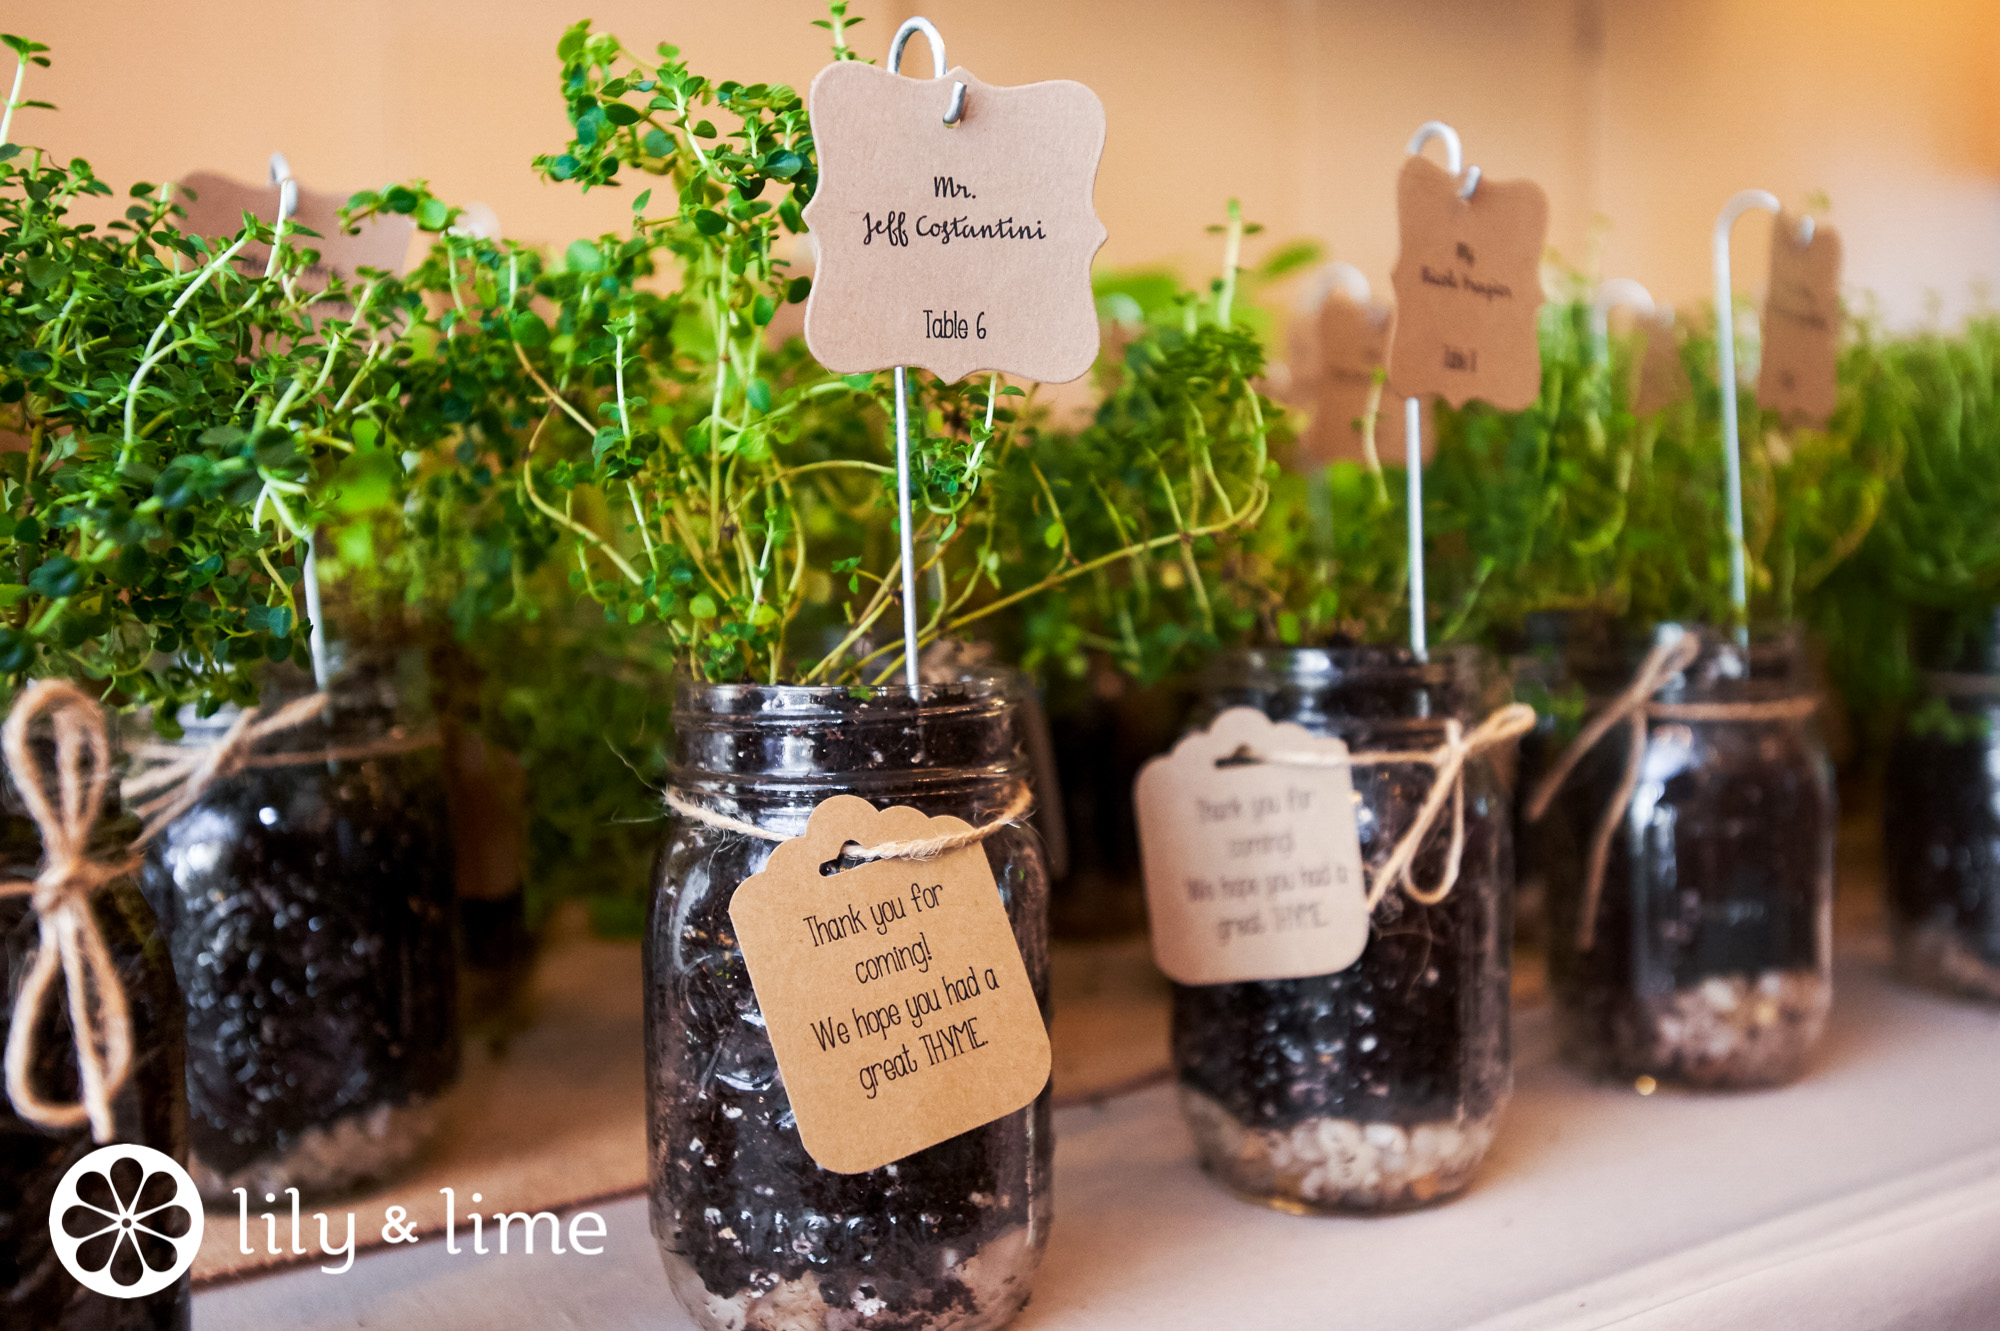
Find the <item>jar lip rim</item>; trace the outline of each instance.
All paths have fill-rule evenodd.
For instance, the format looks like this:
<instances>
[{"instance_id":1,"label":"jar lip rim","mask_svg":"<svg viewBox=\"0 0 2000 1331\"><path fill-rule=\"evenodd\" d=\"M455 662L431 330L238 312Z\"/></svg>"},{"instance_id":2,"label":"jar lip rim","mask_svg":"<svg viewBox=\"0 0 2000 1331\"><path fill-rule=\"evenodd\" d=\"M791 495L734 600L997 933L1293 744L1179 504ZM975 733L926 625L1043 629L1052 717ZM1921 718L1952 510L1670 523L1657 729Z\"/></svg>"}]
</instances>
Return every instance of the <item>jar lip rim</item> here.
<instances>
[{"instance_id":1,"label":"jar lip rim","mask_svg":"<svg viewBox=\"0 0 2000 1331\"><path fill-rule=\"evenodd\" d=\"M904 683L871 685L803 684L769 684L743 681L719 682L702 680L685 671L677 672L672 681L673 708L676 712L712 709L695 705L697 699L734 700L765 698L794 704L786 711L834 710L835 705L850 702L891 702L911 699L913 691ZM913 694L920 710L970 703L1004 702L1014 700L1021 686L1019 675L1007 666L983 666L950 680L921 683Z\"/></svg>"},{"instance_id":2,"label":"jar lip rim","mask_svg":"<svg viewBox=\"0 0 2000 1331\"><path fill-rule=\"evenodd\" d=\"M1249 647L1224 650L1211 658L1211 670L1234 664L1289 674L1360 675L1382 671L1448 674L1454 667L1476 666L1490 658L1487 650L1473 643L1455 643L1431 649L1426 660L1419 661L1408 646L1400 644L1361 644L1339 647Z\"/></svg>"}]
</instances>

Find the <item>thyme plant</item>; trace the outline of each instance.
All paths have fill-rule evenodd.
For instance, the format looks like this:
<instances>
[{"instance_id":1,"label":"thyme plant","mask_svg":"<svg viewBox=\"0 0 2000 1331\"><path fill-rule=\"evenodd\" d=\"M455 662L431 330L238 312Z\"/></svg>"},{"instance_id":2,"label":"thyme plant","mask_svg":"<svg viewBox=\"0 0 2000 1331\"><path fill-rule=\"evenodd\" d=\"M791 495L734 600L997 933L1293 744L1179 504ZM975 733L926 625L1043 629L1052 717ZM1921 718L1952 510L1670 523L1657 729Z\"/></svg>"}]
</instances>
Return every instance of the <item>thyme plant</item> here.
<instances>
[{"instance_id":1,"label":"thyme plant","mask_svg":"<svg viewBox=\"0 0 2000 1331\"><path fill-rule=\"evenodd\" d=\"M347 458L368 448L375 416L397 400L389 322L373 278L316 293L298 280L315 257L305 228L271 229L249 218L233 238L188 235L170 188L135 183L122 217L102 229L71 217L80 201L113 193L82 158L65 162L11 139L15 115L28 71L49 62L41 44L7 35L18 69L0 126L0 423L19 443L0 458L0 680L9 694L32 676L62 675L86 682L115 704L154 704L159 725L171 730L174 705L191 700L209 707L253 696L252 670L260 663L304 656L307 627L300 586L306 534L321 518L327 485ZM262 270L242 271L234 260L253 241L270 248Z\"/></svg>"},{"instance_id":2,"label":"thyme plant","mask_svg":"<svg viewBox=\"0 0 2000 1331\"><path fill-rule=\"evenodd\" d=\"M693 71L671 44L643 57L584 22L566 31L557 48L573 137L563 151L535 159L545 177L589 189L638 184L629 231L572 244L553 262L508 244L449 235L451 212L419 184L356 198L355 215L407 211L444 234L407 289L416 387L399 429L421 455L423 505L458 509L470 576L457 596L464 623L519 603L524 580L553 558L570 564L569 582L620 625L658 630L662 656L708 680L869 683L893 678L902 663L896 608L900 575L888 423L893 407L890 375L829 375L796 339L771 336L773 318L811 290L787 257L818 176L805 102L787 85L712 80ZM1123 558L1193 539L1216 520L1198 503L1168 530L1133 531L1101 551L1047 562L1025 584L1008 576L1018 534L1003 517L1032 485L1033 395L986 375L954 386L912 375L914 540L924 588L922 641L967 633L998 611L1061 588ZM857 21L835 2L825 20L837 59L855 58L845 36ZM1201 441L1175 435L1177 453L1146 456L1184 478ZM1224 523L1255 515L1238 500L1225 507ZM1105 441L1111 448L1138 449L1130 433ZM1197 373L1189 363L1158 374Z\"/></svg>"},{"instance_id":3,"label":"thyme plant","mask_svg":"<svg viewBox=\"0 0 2000 1331\"><path fill-rule=\"evenodd\" d=\"M1808 597L1809 616L1828 642L1833 672L1852 705L1877 719L1869 729L1879 738L1896 712L1920 703L1918 720L1946 726L1952 713L1939 699L1926 700L1917 657L1953 661L1989 636L2000 601L2000 541L1992 517L2000 491L2000 317L1976 316L1956 335L1932 332L1882 342L1871 388L1872 426L1902 449L1901 465L1886 483L1878 516L1853 558Z\"/></svg>"}]
</instances>

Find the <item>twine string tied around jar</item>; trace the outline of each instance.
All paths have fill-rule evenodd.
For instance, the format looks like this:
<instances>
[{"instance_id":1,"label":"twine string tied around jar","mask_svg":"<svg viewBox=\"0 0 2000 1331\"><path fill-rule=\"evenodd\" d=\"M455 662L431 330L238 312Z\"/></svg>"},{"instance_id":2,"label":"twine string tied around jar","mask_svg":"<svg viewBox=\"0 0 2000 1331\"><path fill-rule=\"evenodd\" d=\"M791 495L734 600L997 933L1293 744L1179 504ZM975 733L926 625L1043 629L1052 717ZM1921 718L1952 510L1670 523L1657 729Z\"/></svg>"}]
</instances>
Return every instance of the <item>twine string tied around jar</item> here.
<instances>
[{"instance_id":1,"label":"twine string tied around jar","mask_svg":"<svg viewBox=\"0 0 2000 1331\"><path fill-rule=\"evenodd\" d=\"M1513 703L1496 710L1468 733L1455 717L1445 720L1443 742L1429 750L1363 750L1339 756L1302 751L1280 751L1264 755L1245 755L1256 761L1301 767L1419 765L1432 768L1432 780L1418 811L1383 861L1371 871L1367 907L1372 911L1399 882L1407 896L1425 906L1441 903L1455 887L1460 872L1465 841L1464 768L1469 758L1517 739L1535 726L1536 712L1527 704ZM1451 835L1442 872L1432 888L1419 887L1414 872L1417 857L1448 801L1452 809Z\"/></svg>"},{"instance_id":2,"label":"twine string tied around jar","mask_svg":"<svg viewBox=\"0 0 2000 1331\"><path fill-rule=\"evenodd\" d=\"M1654 719L1706 722L1802 721L1817 709L1820 699L1811 694L1757 701L1672 703L1653 701L1653 695L1694 662L1701 650L1701 640L1693 633L1654 645L1625 689L1598 711L1540 779L1524 810L1527 821L1538 823L1579 761L1621 723L1629 732L1625 765L1621 777L1592 836L1577 927L1577 947L1587 952L1593 945L1610 847L1638 790L1650 723Z\"/></svg>"},{"instance_id":3,"label":"twine string tied around jar","mask_svg":"<svg viewBox=\"0 0 2000 1331\"><path fill-rule=\"evenodd\" d=\"M145 823L138 843L148 842L200 800L213 784L249 769L349 761L413 751L437 745L440 736L434 728L410 733L398 726L381 738L318 748L259 753L255 747L267 737L295 729L322 716L332 698L323 690L295 700L264 717L259 707L244 708L219 742L191 749L178 745L144 744L133 749L135 759L154 765L123 783L120 791L127 800L142 800L133 810Z\"/></svg>"},{"instance_id":4,"label":"twine string tied around jar","mask_svg":"<svg viewBox=\"0 0 2000 1331\"><path fill-rule=\"evenodd\" d=\"M10 775L41 835L45 863L35 879L0 882L0 897L27 896L38 923L38 945L12 1010L4 1058L6 1092L21 1119L55 1131L88 1122L97 1143L109 1142L115 1129L112 1106L132 1068L132 1032L128 1000L90 901L102 886L134 871L137 856L103 860L90 854L89 844L113 770L102 710L95 699L67 680L41 680L22 691L0 732ZM43 1098L33 1084L41 1012L60 974L79 1070L80 1100L68 1104ZM46 716L54 736L54 789L29 740L34 725Z\"/></svg>"},{"instance_id":5,"label":"twine string tied around jar","mask_svg":"<svg viewBox=\"0 0 2000 1331\"><path fill-rule=\"evenodd\" d=\"M1025 816L1033 806L1033 793L1027 782L1017 783L1006 806L986 823L938 836L886 842L870 847L850 846L847 857L867 861L894 859L931 860L981 842ZM782 843L791 837L721 813L696 802L670 788L662 794L668 809L708 826L775 843Z\"/></svg>"}]
</instances>

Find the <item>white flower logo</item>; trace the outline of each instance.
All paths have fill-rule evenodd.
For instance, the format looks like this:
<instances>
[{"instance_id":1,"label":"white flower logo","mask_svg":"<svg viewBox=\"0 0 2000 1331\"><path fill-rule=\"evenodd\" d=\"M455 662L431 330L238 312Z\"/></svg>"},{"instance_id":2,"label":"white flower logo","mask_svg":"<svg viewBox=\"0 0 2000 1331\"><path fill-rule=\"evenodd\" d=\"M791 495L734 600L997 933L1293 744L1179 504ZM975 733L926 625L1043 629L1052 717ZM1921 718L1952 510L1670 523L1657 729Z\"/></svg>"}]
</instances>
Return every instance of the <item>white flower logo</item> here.
<instances>
[{"instance_id":1,"label":"white flower logo","mask_svg":"<svg viewBox=\"0 0 2000 1331\"><path fill-rule=\"evenodd\" d=\"M192 1178L170 1156L142 1145L115 1144L93 1151L72 1166L61 1181L52 1200L49 1219L52 1242L60 1262L77 1281L97 1294L120 1299L140 1299L174 1284L192 1265L201 1242L205 1217Z\"/></svg>"}]
</instances>

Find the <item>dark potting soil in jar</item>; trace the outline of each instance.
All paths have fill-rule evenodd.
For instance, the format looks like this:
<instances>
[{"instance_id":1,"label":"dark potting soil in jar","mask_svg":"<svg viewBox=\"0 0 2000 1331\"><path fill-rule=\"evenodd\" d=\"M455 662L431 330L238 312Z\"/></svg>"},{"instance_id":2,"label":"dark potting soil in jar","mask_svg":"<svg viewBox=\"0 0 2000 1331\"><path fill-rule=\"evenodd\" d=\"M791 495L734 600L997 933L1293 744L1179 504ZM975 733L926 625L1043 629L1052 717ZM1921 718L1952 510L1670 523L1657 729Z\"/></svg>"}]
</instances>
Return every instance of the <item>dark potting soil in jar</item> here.
<instances>
[{"instance_id":1,"label":"dark potting soil in jar","mask_svg":"<svg viewBox=\"0 0 2000 1331\"><path fill-rule=\"evenodd\" d=\"M435 1132L439 1096L455 1082L458 1069L453 872L437 750L432 749L248 769L216 784L149 847L141 881L166 930L187 1006L188 1080L194 1173L205 1194L224 1198L239 1185L258 1195L292 1186L320 1195L383 1179L409 1164ZM327 716L265 741L259 752L293 752L380 743L396 724L397 694L386 674L363 662L341 675ZM184 715L188 745L217 743L233 717L226 711L203 723ZM288 670L265 690L267 713L312 686Z\"/></svg>"},{"instance_id":2,"label":"dark potting soil in jar","mask_svg":"<svg viewBox=\"0 0 2000 1331\"><path fill-rule=\"evenodd\" d=\"M1512 876L1509 793L1489 754L1469 760L1465 774L1465 847L1456 886L1434 906L1390 890L1376 910L1362 957L1342 972L1307 978L1173 988L1172 1050L1184 1108L1206 1167L1245 1196L1290 1209L1389 1211L1436 1201L1465 1188L1490 1144L1511 1083L1508 1035ZM1232 706L1250 706L1316 734L1340 737L1351 750L1426 751L1441 743L1450 717L1471 728L1504 699L1475 651L1451 651L1424 665L1399 648L1233 653L1216 661L1195 725ZM1413 819L1432 782L1431 770L1419 764L1354 767L1358 830L1363 862L1379 862ZM1439 881L1450 834L1448 811L1416 860L1419 883Z\"/></svg>"},{"instance_id":3,"label":"dark potting soil in jar","mask_svg":"<svg viewBox=\"0 0 2000 1331\"><path fill-rule=\"evenodd\" d=\"M1029 1107L874 1171L847 1176L822 1170L805 1152L727 911L736 886L763 868L775 844L675 815L659 863L645 952L651 1223L682 1306L705 1328L973 1331L1005 1324L1024 1303L1048 1233L1051 1136L1047 1090ZM1026 774L1006 676L974 675L954 683L924 685L919 702L903 689L794 688L683 683L677 695L675 788L695 803L785 835L798 835L819 802L840 793L983 824L1003 810ZM1046 1020L1048 881L1037 839L1024 827L1009 826L982 842Z\"/></svg>"},{"instance_id":4,"label":"dark potting soil in jar","mask_svg":"<svg viewBox=\"0 0 2000 1331\"><path fill-rule=\"evenodd\" d=\"M1575 766L1546 816L1564 821L1571 861L1549 865L1550 971L1563 1053L1586 1070L1617 1078L1644 1076L1699 1087L1776 1085L1798 1076L1822 1032L1831 1000L1831 912L1835 811L1831 766L1811 718L1727 719L1650 717L1639 785L1614 834L1589 947L1579 939L1589 845L1626 768L1630 730L1617 725ZM1769 704L1811 696L1811 678L1796 636L1787 634L1743 646L1708 629L1662 625L1653 638L1606 657L1580 657L1573 668L1595 700L1613 697L1629 683L1651 645L1691 632L1700 636L1699 656L1654 696L1661 704Z\"/></svg>"},{"instance_id":5,"label":"dark potting soil in jar","mask_svg":"<svg viewBox=\"0 0 2000 1331\"><path fill-rule=\"evenodd\" d=\"M1891 746L1885 776L1883 831L1888 908L1899 973L1910 981L1945 992L2000 1002L2000 615L1988 615L1973 624L1921 625L1917 645L1919 659L1929 667L1926 701L1902 724Z\"/></svg>"},{"instance_id":6,"label":"dark potting soil in jar","mask_svg":"<svg viewBox=\"0 0 2000 1331\"><path fill-rule=\"evenodd\" d=\"M24 1121L0 1092L0 1327L7 1331L184 1331L190 1324L189 1279L140 1300L115 1299L90 1292L62 1268L51 1242L48 1217L59 1182L73 1165L99 1147L87 1126L52 1131ZM94 895L92 907L129 1001L134 1055L129 1079L113 1103L117 1142L147 1146L187 1161L181 997L152 911L133 882L119 879ZM78 1098L79 1082L66 1000L44 1004L32 1081L45 1097L69 1104ZM4 962L7 1025L17 1019L16 999L38 947L39 927L24 898L0 898L0 957ZM33 880L42 861L40 839L11 785L0 776L0 875ZM172 1265L173 1252L122 1244L108 1254L86 1244L77 1257L88 1266L110 1261L114 1278L129 1284L143 1274L136 1264ZM165 1234L182 1235L193 1219L175 1208L160 1214L156 1223ZM124 838L101 823L96 838L102 855L114 855Z\"/></svg>"}]
</instances>

